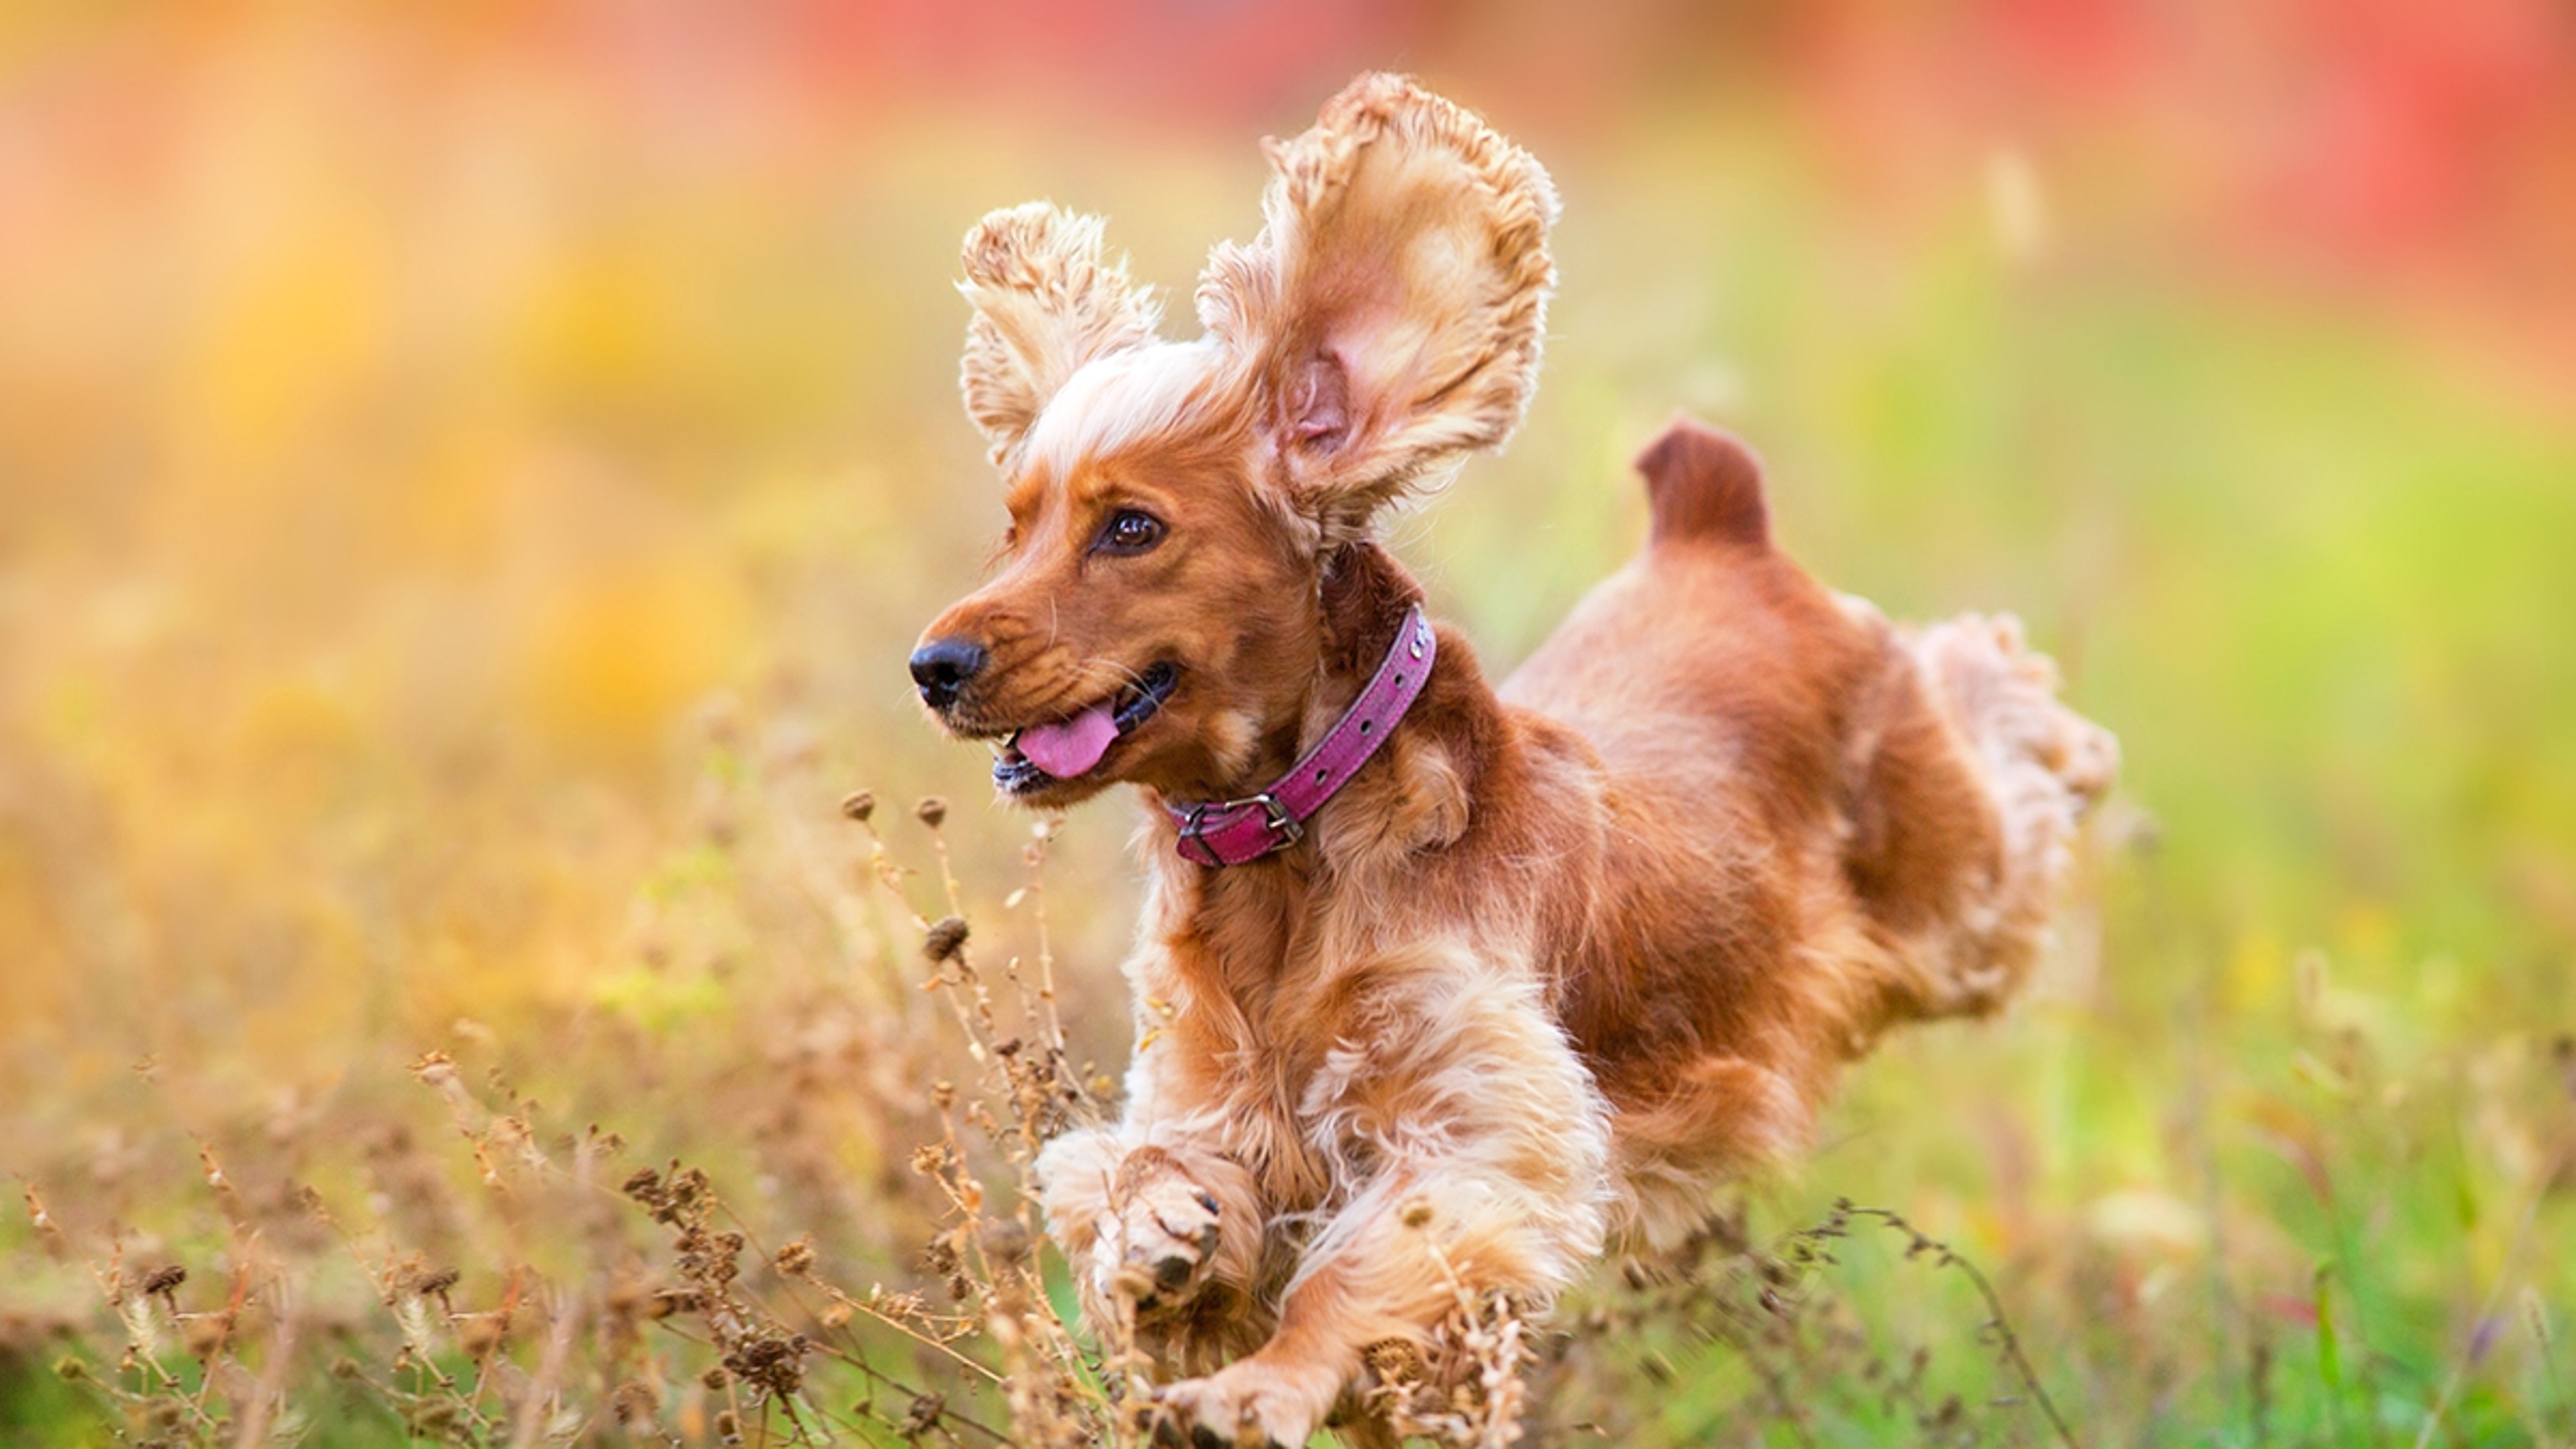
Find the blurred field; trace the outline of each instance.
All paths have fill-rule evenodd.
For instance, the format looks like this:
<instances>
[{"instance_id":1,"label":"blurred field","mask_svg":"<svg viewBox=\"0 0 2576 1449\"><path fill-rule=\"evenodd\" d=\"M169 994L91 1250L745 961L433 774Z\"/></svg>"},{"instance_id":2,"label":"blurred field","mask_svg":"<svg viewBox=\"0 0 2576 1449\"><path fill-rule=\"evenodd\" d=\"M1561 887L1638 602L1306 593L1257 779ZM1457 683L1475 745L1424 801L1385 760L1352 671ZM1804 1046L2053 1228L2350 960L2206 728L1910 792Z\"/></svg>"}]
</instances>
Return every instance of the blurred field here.
<instances>
[{"instance_id":1,"label":"blurred field","mask_svg":"<svg viewBox=\"0 0 2576 1449\"><path fill-rule=\"evenodd\" d=\"M1106 214L1139 273L1184 295L1208 244L1255 228L1260 133L1291 133L1357 68L1412 68L1538 152L1566 197L1547 374L1521 438L1398 529L1397 546L1497 665L1518 659L1642 531L1626 457L1678 405L1729 423L1766 452L1781 535L1824 578L1902 615L2014 607L2127 751L2125 782L2056 961L2008 1021L1906 1036L1854 1076L1822 1146L1698 1265L1603 1274L1531 1373L1542 1443L2048 1442L1967 1280L1866 1216L1823 1238L1837 1198L1893 1210L1986 1272L2041 1385L2085 1444L2576 1444L2576 380L2576 18L2539 0L2445 7L1993 0L1937 16L1914 6L1453 6L943 8L100 7L27 3L0 14L0 1167L30 1209L0 1219L0 1442L628 1442L753 1441L988 1443L1016 1419L1000 1388L864 1305L966 1272L921 1246L963 1219L914 1153L956 1131L1002 1192L1011 1136L971 1130L987 1091L951 991L922 991L921 919L963 914L1008 1036L1044 921L1077 1080L1124 1060L1127 808L1095 805L1045 840L986 802L985 761L919 721L900 664L918 625L973 578L1001 510L956 394L955 241L983 209L1040 195ZM703 1169L738 1229L765 1324L816 1336L801 1420L702 1376L721 1354L647 1308L692 1272L615 1184L678 1156ZM955 1353L998 1364L974 1272ZM762 1261L801 1238L811 1277Z\"/></svg>"}]
</instances>

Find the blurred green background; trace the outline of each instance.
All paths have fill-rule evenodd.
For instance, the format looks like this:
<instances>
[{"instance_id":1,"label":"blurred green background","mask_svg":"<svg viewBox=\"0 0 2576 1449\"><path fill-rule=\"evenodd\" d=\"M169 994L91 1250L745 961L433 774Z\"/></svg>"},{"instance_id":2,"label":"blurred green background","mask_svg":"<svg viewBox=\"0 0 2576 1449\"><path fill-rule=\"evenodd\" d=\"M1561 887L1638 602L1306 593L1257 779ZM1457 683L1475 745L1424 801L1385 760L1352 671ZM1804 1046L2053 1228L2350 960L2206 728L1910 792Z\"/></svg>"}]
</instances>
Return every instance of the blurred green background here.
<instances>
[{"instance_id":1,"label":"blurred green background","mask_svg":"<svg viewBox=\"0 0 2576 1449\"><path fill-rule=\"evenodd\" d=\"M2009 1020L1907 1035L1858 1072L1813 1160L1757 1195L1757 1226L1794 1227L1841 1194L1899 1209L1994 1273L2054 1393L2100 1442L2571 1442L2576 1411L2576 412L2576 13L2550 0L1753 4L819 4L98 6L25 0L0 12L0 1164L100 1251L127 1235L177 1255L205 1236L193 1142L301 1142L274 1175L363 1191L370 1167L304 1128L411 1113L402 1064L432 1048L474 1051L637 1137L782 1173L724 1104L759 1100L788 997L937 1030L916 1004L859 990L789 877L860 868L831 811L844 789L946 797L966 894L1002 914L1028 825L986 804L985 761L920 721L901 664L918 625L973 580L1001 509L956 392L955 243L984 209L1041 196L1111 217L1110 239L1180 304L1210 243L1256 229L1261 134L1291 134L1357 69L1410 69L1540 155L1565 198L1546 372L1522 434L1391 534L1494 665L1517 661L1642 532L1627 456L1678 406L1735 427L1767 455L1780 534L1815 573L1902 616L2014 608L2128 761L2058 953ZM1104 1065L1124 1056L1127 808L1111 801L1069 820L1049 866L1078 1042ZM0 1240L0 1405L75 1412L28 1376L92 1292L13 1219ZM1863 1252L1841 1280L1861 1320L1975 1370L1974 1310ZM1635 1434L1744 1442L1736 1355L1670 1346L1687 1381ZM904 1151L898 1128L829 1118L804 1171L859 1179ZM865 1196L829 1182L850 1253L907 1269Z\"/></svg>"}]
</instances>

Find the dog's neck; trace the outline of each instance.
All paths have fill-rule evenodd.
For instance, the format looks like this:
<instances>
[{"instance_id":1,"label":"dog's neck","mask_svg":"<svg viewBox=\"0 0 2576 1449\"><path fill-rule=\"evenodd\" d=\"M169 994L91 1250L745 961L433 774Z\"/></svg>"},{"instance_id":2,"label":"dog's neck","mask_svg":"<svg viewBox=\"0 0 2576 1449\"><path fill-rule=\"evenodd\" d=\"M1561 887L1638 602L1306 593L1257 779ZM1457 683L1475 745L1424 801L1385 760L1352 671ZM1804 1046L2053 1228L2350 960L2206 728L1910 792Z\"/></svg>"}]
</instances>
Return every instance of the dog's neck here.
<instances>
[{"instance_id":1,"label":"dog's neck","mask_svg":"<svg viewBox=\"0 0 2576 1449\"><path fill-rule=\"evenodd\" d=\"M1381 667L1423 594L1419 585L1389 554L1371 542L1346 545L1327 559L1317 579L1315 668L1299 707L1281 712L1261 735L1250 760L1215 799L1246 800L1275 784L1348 713ZM1403 772L1410 754L1396 743L1410 739L1417 749L1428 737L1445 731L1428 716L1456 711L1430 708L1436 697L1458 702L1479 697L1487 709L1494 704L1473 662L1459 647L1443 645L1422 696L1391 729L1390 747L1360 766L1353 783ZM1261 858L1265 863L1312 858L1320 844L1311 841ZM1177 832L1157 825L1148 830L1164 850L1177 845ZM1149 809L1164 815L1165 798L1148 791ZM1327 801L1322 810L1333 810L1339 799Z\"/></svg>"},{"instance_id":2,"label":"dog's neck","mask_svg":"<svg viewBox=\"0 0 2576 1449\"><path fill-rule=\"evenodd\" d=\"M1166 800L1165 807L1180 828L1178 847L1184 859L1213 868L1246 864L1266 858L1302 838L1305 823L1342 791L1391 740L1436 669L1436 637L1417 602L1407 608L1370 679L1322 732L1301 747L1294 764L1253 793L1216 799ZM1303 695L1312 700L1320 683L1334 683L1325 648L1325 581L1319 574L1310 648L1317 662ZM1312 712L1301 705L1295 712L1302 717ZM1358 605L1366 616L1368 599Z\"/></svg>"},{"instance_id":3,"label":"dog's neck","mask_svg":"<svg viewBox=\"0 0 2576 1449\"><path fill-rule=\"evenodd\" d=\"M1325 561L1317 585L1318 648L1316 668L1302 708L1282 715L1262 736L1260 748L1244 776L1224 798L1246 797L1284 775L1349 709L1378 668L1412 607L1423 599L1421 587L1391 556L1371 541L1345 545Z\"/></svg>"},{"instance_id":4,"label":"dog's neck","mask_svg":"<svg viewBox=\"0 0 2576 1449\"><path fill-rule=\"evenodd\" d=\"M1424 598L1420 585L1390 554L1371 541L1344 545L1327 560L1318 579L1318 602L1322 637L1319 653L1318 694L1326 696L1310 703L1310 718L1322 706L1327 718L1349 702L1375 670L1410 609Z\"/></svg>"}]
</instances>

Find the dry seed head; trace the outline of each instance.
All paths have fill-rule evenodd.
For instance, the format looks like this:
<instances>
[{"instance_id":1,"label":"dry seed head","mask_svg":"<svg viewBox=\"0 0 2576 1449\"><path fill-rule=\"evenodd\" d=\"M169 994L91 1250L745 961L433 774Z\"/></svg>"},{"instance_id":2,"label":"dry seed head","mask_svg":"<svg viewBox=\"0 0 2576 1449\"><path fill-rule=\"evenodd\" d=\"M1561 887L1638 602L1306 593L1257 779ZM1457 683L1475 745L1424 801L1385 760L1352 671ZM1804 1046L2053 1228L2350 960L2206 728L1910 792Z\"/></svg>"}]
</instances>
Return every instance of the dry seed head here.
<instances>
[{"instance_id":1,"label":"dry seed head","mask_svg":"<svg viewBox=\"0 0 2576 1449\"><path fill-rule=\"evenodd\" d=\"M960 1246L955 1234L943 1234L930 1241L923 1250L923 1264L935 1275L949 1275L958 1271Z\"/></svg>"},{"instance_id":2,"label":"dry seed head","mask_svg":"<svg viewBox=\"0 0 2576 1449\"><path fill-rule=\"evenodd\" d=\"M1016 1262L1027 1253L1032 1245L1031 1235L1025 1225L1013 1218L1000 1218L987 1223L981 1234L982 1246L988 1258L1000 1262Z\"/></svg>"},{"instance_id":3,"label":"dry seed head","mask_svg":"<svg viewBox=\"0 0 2576 1449\"><path fill-rule=\"evenodd\" d=\"M1383 1380L1419 1379L1422 1375L1424 1366L1421 1350L1415 1345L1403 1339L1384 1339L1367 1346L1363 1352L1363 1358L1373 1373Z\"/></svg>"},{"instance_id":4,"label":"dry seed head","mask_svg":"<svg viewBox=\"0 0 2576 1449\"><path fill-rule=\"evenodd\" d=\"M844 816L854 822L863 824L869 821L876 805L872 792L865 790L857 790L845 796L840 802L839 809Z\"/></svg>"},{"instance_id":5,"label":"dry seed head","mask_svg":"<svg viewBox=\"0 0 2576 1449\"><path fill-rule=\"evenodd\" d=\"M674 1205L684 1208L695 1208L707 1198L711 1184L705 1173L696 1167L678 1167L672 1174L667 1185L669 1199Z\"/></svg>"},{"instance_id":6,"label":"dry seed head","mask_svg":"<svg viewBox=\"0 0 2576 1449\"><path fill-rule=\"evenodd\" d=\"M947 813L947 804L942 797L932 796L921 800L915 807L915 816L926 826L936 831L943 822Z\"/></svg>"},{"instance_id":7,"label":"dry seed head","mask_svg":"<svg viewBox=\"0 0 2576 1449\"><path fill-rule=\"evenodd\" d=\"M801 1236L780 1248L774 1256L774 1265L779 1273L788 1277L801 1277L811 1272L815 1264L816 1254L810 1239Z\"/></svg>"},{"instance_id":8,"label":"dry seed head","mask_svg":"<svg viewBox=\"0 0 2576 1449\"><path fill-rule=\"evenodd\" d=\"M610 1404L614 1417L621 1426L630 1428L653 1422L657 1409L657 1393L651 1385L639 1380L629 1380L619 1385L610 1395Z\"/></svg>"},{"instance_id":9,"label":"dry seed head","mask_svg":"<svg viewBox=\"0 0 2576 1449\"><path fill-rule=\"evenodd\" d=\"M218 1314L192 1318L184 1325L183 1338L190 1356L203 1362L214 1357L222 1350L230 1336L231 1325L225 1316Z\"/></svg>"},{"instance_id":10,"label":"dry seed head","mask_svg":"<svg viewBox=\"0 0 2576 1449\"><path fill-rule=\"evenodd\" d=\"M927 927L923 947L926 957L934 963L944 963L955 957L968 938L969 929L964 919L948 915Z\"/></svg>"},{"instance_id":11,"label":"dry seed head","mask_svg":"<svg viewBox=\"0 0 2576 1449\"><path fill-rule=\"evenodd\" d=\"M187 1277L187 1269L178 1265L169 1265L154 1270L143 1277L138 1290L145 1296L168 1294L184 1283Z\"/></svg>"},{"instance_id":12,"label":"dry seed head","mask_svg":"<svg viewBox=\"0 0 2576 1449\"><path fill-rule=\"evenodd\" d=\"M706 1300L704 1294L692 1289L675 1288L658 1290L652 1297L645 1311L645 1317L652 1320L661 1320L678 1314L700 1311L705 1307Z\"/></svg>"},{"instance_id":13,"label":"dry seed head","mask_svg":"<svg viewBox=\"0 0 2576 1449\"><path fill-rule=\"evenodd\" d=\"M649 1206L657 1206L664 1195L660 1175L654 1168L644 1167L634 1172L621 1184L620 1191L626 1196Z\"/></svg>"},{"instance_id":14,"label":"dry seed head","mask_svg":"<svg viewBox=\"0 0 2576 1449\"><path fill-rule=\"evenodd\" d=\"M725 1359L723 1367L745 1381L769 1394L781 1397L793 1396L802 1386L802 1359L810 1349L810 1342L800 1333L782 1337L755 1337L742 1342Z\"/></svg>"},{"instance_id":15,"label":"dry seed head","mask_svg":"<svg viewBox=\"0 0 2576 1449\"><path fill-rule=\"evenodd\" d=\"M31 1183L24 1188L24 1199L29 1220L49 1256L60 1262L69 1256L68 1242L61 1230L51 1217Z\"/></svg>"}]
</instances>

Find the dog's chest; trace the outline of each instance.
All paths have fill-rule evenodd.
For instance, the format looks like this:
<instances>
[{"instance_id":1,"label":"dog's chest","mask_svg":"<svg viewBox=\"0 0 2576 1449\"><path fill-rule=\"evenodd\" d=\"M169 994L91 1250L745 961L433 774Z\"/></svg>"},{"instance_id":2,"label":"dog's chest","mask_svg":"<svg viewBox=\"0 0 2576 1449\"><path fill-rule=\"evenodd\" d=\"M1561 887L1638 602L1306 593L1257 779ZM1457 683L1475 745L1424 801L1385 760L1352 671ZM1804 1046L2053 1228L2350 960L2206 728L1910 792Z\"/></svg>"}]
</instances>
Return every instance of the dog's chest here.
<instances>
[{"instance_id":1,"label":"dog's chest","mask_svg":"<svg viewBox=\"0 0 2576 1449\"><path fill-rule=\"evenodd\" d=\"M1235 899L1232 910L1194 912L1160 935L1162 948L1141 962L1136 985L1169 1053L1166 1079L1176 1107L1219 1124L1241 1160L1260 1174L1281 1201L1319 1202L1334 1176L1335 1145L1313 1111L1310 1088L1338 1043L1335 976L1313 923L1294 908L1306 902L1283 891L1278 898Z\"/></svg>"}]
</instances>

